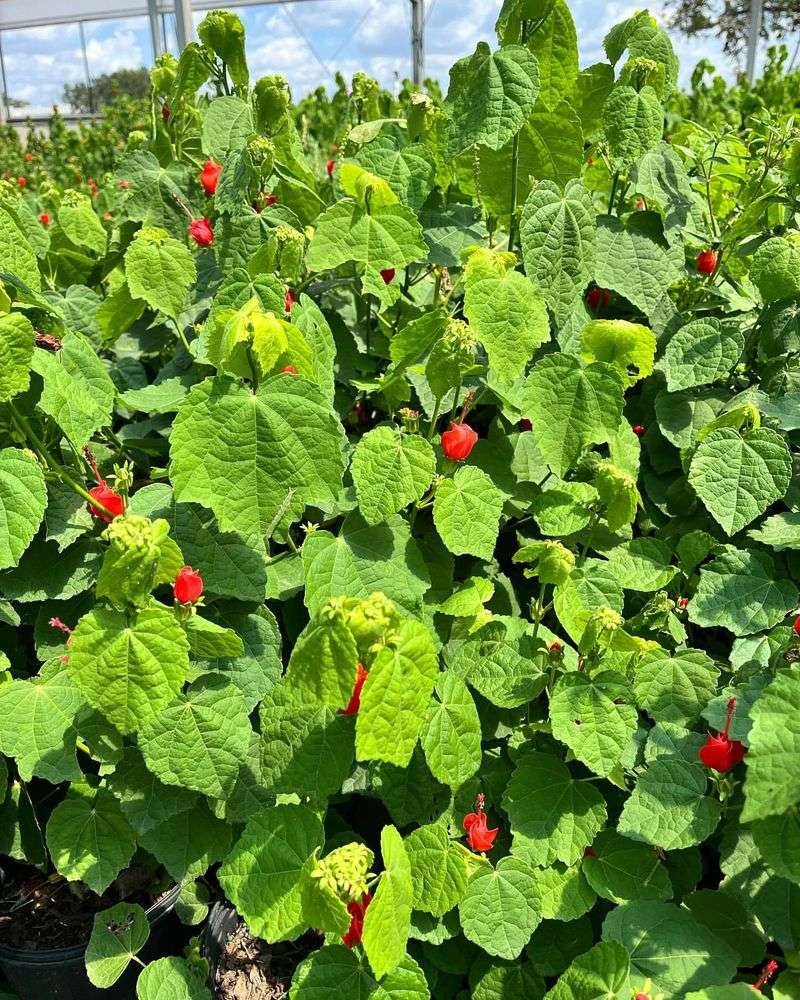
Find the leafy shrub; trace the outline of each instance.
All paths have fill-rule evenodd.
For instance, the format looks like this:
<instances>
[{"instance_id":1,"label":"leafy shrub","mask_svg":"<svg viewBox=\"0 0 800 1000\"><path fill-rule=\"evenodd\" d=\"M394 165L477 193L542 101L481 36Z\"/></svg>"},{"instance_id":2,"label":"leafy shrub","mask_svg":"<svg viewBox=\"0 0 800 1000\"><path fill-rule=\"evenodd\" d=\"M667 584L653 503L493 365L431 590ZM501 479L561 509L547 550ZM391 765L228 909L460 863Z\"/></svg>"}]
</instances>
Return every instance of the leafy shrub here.
<instances>
[{"instance_id":1,"label":"leafy shrub","mask_svg":"<svg viewBox=\"0 0 800 1000\"><path fill-rule=\"evenodd\" d=\"M249 79L240 21L213 11L179 61L164 57L153 71L150 136L132 136L115 176L111 219L82 191L59 191L46 225L37 193L4 188L0 210L0 420L0 582L4 681L0 686L0 750L5 755L2 851L102 895L135 858L182 885L182 909L197 923L205 907L195 883L218 865L218 883L255 934L272 943L318 928L326 939L296 970L291 997L568 997L656 995L725 1000L763 988L779 963L776 997L796 994L800 893L800 672L795 632L800 524L796 447L800 343L796 217L800 147L792 119L766 109L739 135L683 120L661 129L679 70L669 39L645 11L621 23L605 38L607 61L579 71L574 25L564 0L535 22L524 0L505 0L497 24L499 46L482 43L452 68L447 99L409 89L395 106L363 75L300 131L282 78ZM143 942L143 914L128 902L98 917L86 961L94 982L109 986ZM151 964L139 979L139 996L205 995L192 966L174 957Z\"/></svg>"}]
</instances>

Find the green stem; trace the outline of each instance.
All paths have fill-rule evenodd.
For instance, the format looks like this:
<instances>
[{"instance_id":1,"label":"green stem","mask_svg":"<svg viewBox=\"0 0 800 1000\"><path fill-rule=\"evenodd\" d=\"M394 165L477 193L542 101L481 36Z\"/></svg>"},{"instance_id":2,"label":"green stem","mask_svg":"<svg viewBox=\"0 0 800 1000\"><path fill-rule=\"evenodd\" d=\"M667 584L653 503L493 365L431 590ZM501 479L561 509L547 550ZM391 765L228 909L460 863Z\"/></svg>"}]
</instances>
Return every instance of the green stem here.
<instances>
[{"instance_id":1,"label":"green stem","mask_svg":"<svg viewBox=\"0 0 800 1000\"><path fill-rule=\"evenodd\" d=\"M176 331L187 353L191 358L191 352L189 344L184 332L179 323L175 320L173 320Z\"/></svg>"},{"instance_id":2,"label":"green stem","mask_svg":"<svg viewBox=\"0 0 800 1000\"><path fill-rule=\"evenodd\" d=\"M533 639L537 637L540 625L546 612L545 601L545 597L548 584L543 584L534 607L534 619Z\"/></svg>"},{"instance_id":3,"label":"green stem","mask_svg":"<svg viewBox=\"0 0 800 1000\"><path fill-rule=\"evenodd\" d=\"M609 201L607 214L612 215L620 174L619 170L616 170L613 175L611 191Z\"/></svg>"},{"instance_id":4,"label":"green stem","mask_svg":"<svg viewBox=\"0 0 800 1000\"><path fill-rule=\"evenodd\" d=\"M439 417L442 399L438 397L435 402L435 406L431 420L429 431L427 438L430 442L435 435L437 422Z\"/></svg>"},{"instance_id":5,"label":"green stem","mask_svg":"<svg viewBox=\"0 0 800 1000\"><path fill-rule=\"evenodd\" d=\"M462 382L460 378L455 390L453 405L450 417L451 421L455 420L459 405L459 398L462 388Z\"/></svg>"}]
</instances>

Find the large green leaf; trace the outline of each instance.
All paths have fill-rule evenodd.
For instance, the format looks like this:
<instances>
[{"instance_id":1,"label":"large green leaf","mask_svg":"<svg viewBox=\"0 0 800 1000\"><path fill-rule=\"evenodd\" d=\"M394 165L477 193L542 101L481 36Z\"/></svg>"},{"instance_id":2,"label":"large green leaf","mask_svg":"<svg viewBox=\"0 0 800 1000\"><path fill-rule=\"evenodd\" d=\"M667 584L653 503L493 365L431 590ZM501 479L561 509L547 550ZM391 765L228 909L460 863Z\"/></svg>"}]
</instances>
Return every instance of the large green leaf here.
<instances>
[{"instance_id":1,"label":"large green leaf","mask_svg":"<svg viewBox=\"0 0 800 1000\"><path fill-rule=\"evenodd\" d=\"M367 524L377 524L421 498L430 485L436 470L435 456L431 446L423 437L401 433L398 429L387 426L379 426L363 436L354 450L351 469L361 512Z\"/></svg>"},{"instance_id":2,"label":"large green leaf","mask_svg":"<svg viewBox=\"0 0 800 1000\"><path fill-rule=\"evenodd\" d=\"M140 974L136 984L137 1000L211 1000L211 995L205 984L201 971L186 960L176 957L161 957L150 963Z\"/></svg>"},{"instance_id":3,"label":"large green leaf","mask_svg":"<svg viewBox=\"0 0 800 1000\"><path fill-rule=\"evenodd\" d=\"M365 952L376 977L380 979L397 968L405 957L410 925L413 891L411 865L402 838L394 826L385 826L381 832L380 845L384 867L377 889L365 915L362 941Z\"/></svg>"},{"instance_id":4,"label":"large green leaf","mask_svg":"<svg viewBox=\"0 0 800 1000\"><path fill-rule=\"evenodd\" d=\"M193 256L185 245L162 231L145 229L139 231L125 253L125 275L130 294L136 299L141 299L153 309L162 312L176 320L183 308L189 288L195 283L197 274Z\"/></svg>"},{"instance_id":5,"label":"large green leaf","mask_svg":"<svg viewBox=\"0 0 800 1000\"><path fill-rule=\"evenodd\" d=\"M36 256L20 225L8 209L0 206L0 270L14 276L35 292L39 292L43 286Z\"/></svg>"},{"instance_id":6,"label":"large green leaf","mask_svg":"<svg viewBox=\"0 0 800 1000\"><path fill-rule=\"evenodd\" d=\"M414 908L439 917L443 916L459 903L467 886L468 876L467 858L463 847L451 841L444 826L437 823L419 827L411 832L404 842L411 866Z\"/></svg>"},{"instance_id":7,"label":"large green leaf","mask_svg":"<svg viewBox=\"0 0 800 1000\"><path fill-rule=\"evenodd\" d=\"M553 988L546 995L547 1000L617 1000L627 1000L631 993L629 956L624 946L615 940L598 942L588 951L574 959Z\"/></svg>"},{"instance_id":8,"label":"large green leaf","mask_svg":"<svg viewBox=\"0 0 800 1000\"><path fill-rule=\"evenodd\" d=\"M684 326L671 337L656 367L664 372L669 390L674 391L712 383L726 376L737 362L744 347L744 337L738 327L730 325L724 326L714 317L692 321Z\"/></svg>"},{"instance_id":9,"label":"large green leaf","mask_svg":"<svg viewBox=\"0 0 800 1000\"><path fill-rule=\"evenodd\" d=\"M657 721L689 725L698 719L703 709L715 694L719 672L713 660L701 650L686 649L677 651L671 656L665 651L655 651L646 653L637 664L634 682L634 691L638 705Z\"/></svg>"},{"instance_id":10,"label":"large green leaf","mask_svg":"<svg viewBox=\"0 0 800 1000\"><path fill-rule=\"evenodd\" d=\"M95 915L90 939L86 948L85 960L87 976L92 984L101 988L107 988L113 985L123 973L131 960L141 949L149 938L150 929L147 917L141 905L122 902Z\"/></svg>"},{"instance_id":11,"label":"large green leaf","mask_svg":"<svg viewBox=\"0 0 800 1000\"><path fill-rule=\"evenodd\" d=\"M342 945L330 945L314 951L298 968L293 978L289 996L291 1000L339 1000L343 997L355 997L373 1000L429 1000L430 994L425 975L414 959L407 955L397 967L378 982L364 959Z\"/></svg>"},{"instance_id":12,"label":"large green leaf","mask_svg":"<svg viewBox=\"0 0 800 1000\"><path fill-rule=\"evenodd\" d=\"M5 402L27 389L29 384L29 372L34 351L35 338L33 328L27 317L21 314L0 315L0 402Z\"/></svg>"},{"instance_id":13,"label":"large green leaf","mask_svg":"<svg viewBox=\"0 0 800 1000\"><path fill-rule=\"evenodd\" d=\"M745 806L742 815L744 821L755 820L794 809L800 800L800 772L795 765L800 748L800 668L793 667L780 673L763 691L750 712L752 725L749 735L750 748L746 757Z\"/></svg>"},{"instance_id":14,"label":"large green leaf","mask_svg":"<svg viewBox=\"0 0 800 1000\"><path fill-rule=\"evenodd\" d=\"M658 96L652 87L645 86L638 90L626 85L618 85L609 94L602 111L603 130L612 158L622 166L630 166L640 159L645 153L657 147L661 140L663 129L663 111Z\"/></svg>"},{"instance_id":15,"label":"large green leaf","mask_svg":"<svg viewBox=\"0 0 800 1000\"><path fill-rule=\"evenodd\" d=\"M0 449L0 569L16 566L36 534L43 518L47 504L47 493L43 469L32 453L15 448Z\"/></svg>"},{"instance_id":16,"label":"large green leaf","mask_svg":"<svg viewBox=\"0 0 800 1000\"><path fill-rule=\"evenodd\" d=\"M437 779L457 789L478 771L481 761L481 731L480 720L475 703L465 683L451 672L445 672L437 683L434 697L428 707L420 737L428 766Z\"/></svg>"},{"instance_id":17,"label":"large green leaf","mask_svg":"<svg viewBox=\"0 0 800 1000\"><path fill-rule=\"evenodd\" d=\"M669 875L656 850L644 844L628 839L609 829L600 832L582 863L582 869L593 890L599 895L617 904L630 900L668 900L673 893Z\"/></svg>"},{"instance_id":18,"label":"large green leaf","mask_svg":"<svg viewBox=\"0 0 800 1000\"><path fill-rule=\"evenodd\" d=\"M443 480L436 488L433 510L434 522L441 538L449 550L455 554L470 554L485 559L491 559L499 529L499 521L503 505L503 496L487 474L474 466L466 466L458 469L452 478Z\"/></svg>"},{"instance_id":19,"label":"large green leaf","mask_svg":"<svg viewBox=\"0 0 800 1000\"><path fill-rule=\"evenodd\" d=\"M533 870L526 864L512 856L501 860L495 869L490 865L481 865L470 879L464 896L459 905L459 916L465 936L488 953L506 959L513 959L519 956L541 919L541 904L538 898L536 880Z\"/></svg>"},{"instance_id":20,"label":"large green leaf","mask_svg":"<svg viewBox=\"0 0 800 1000\"><path fill-rule=\"evenodd\" d=\"M349 262L364 264L373 275L388 268L401 268L413 262L426 260L428 253L421 228L415 214L407 207L397 204L385 205L368 213L354 201L340 201L325 211L318 219L315 232L308 251L307 263L310 270L319 271L338 267Z\"/></svg>"}]
</instances>

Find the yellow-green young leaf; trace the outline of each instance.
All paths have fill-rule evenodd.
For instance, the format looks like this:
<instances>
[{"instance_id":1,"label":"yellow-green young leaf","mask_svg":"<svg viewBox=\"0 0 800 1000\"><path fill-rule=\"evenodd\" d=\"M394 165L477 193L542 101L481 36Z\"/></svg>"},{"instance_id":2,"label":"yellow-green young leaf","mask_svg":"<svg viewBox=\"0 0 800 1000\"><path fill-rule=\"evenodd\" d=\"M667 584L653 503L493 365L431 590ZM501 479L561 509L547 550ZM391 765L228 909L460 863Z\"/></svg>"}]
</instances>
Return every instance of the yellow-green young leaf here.
<instances>
[{"instance_id":1,"label":"yellow-green young leaf","mask_svg":"<svg viewBox=\"0 0 800 1000\"><path fill-rule=\"evenodd\" d=\"M700 320L694 320L682 327L671 338L655 368L664 372L669 392L712 383L727 375L739 359L744 348L744 336L737 326L729 325L724 327L717 319L711 317Z\"/></svg>"},{"instance_id":2,"label":"yellow-green young leaf","mask_svg":"<svg viewBox=\"0 0 800 1000\"><path fill-rule=\"evenodd\" d=\"M511 385L522 375L535 350L550 338L549 320L545 302L530 280L514 269L516 261L508 259L508 255L481 248L470 254L464 272L465 299L464 312L472 328L487 351L490 367L503 384Z\"/></svg>"},{"instance_id":3,"label":"yellow-green young leaf","mask_svg":"<svg viewBox=\"0 0 800 1000\"><path fill-rule=\"evenodd\" d=\"M343 431L336 415L315 386L305 379L277 375L263 382L256 393L228 378L208 378L194 387L180 406L171 434L171 473L176 500L196 502L213 510L221 530L270 535L280 523L300 517L307 503L324 507L335 501L341 486Z\"/></svg>"},{"instance_id":4,"label":"yellow-green young leaf","mask_svg":"<svg viewBox=\"0 0 800 1000\"><path fill-rule=\"evenodd\" d=\"M16 219L6 208L0 207L0 271L12 275L35 292L41 291L41 277L36 256Z\"/></svg>"},{"instance_id":5,"label":"yellow-green young leaf","mask_svg":"<svg viewBox=\"0 0 800 1000\"><path fill-rule=\"evenodd\" d=\"M616 941L604 941L596 944L589 950L575 959L546 996L547 1000L597 1000L600 996L610 1000L628 1000L631 994L630 973L630 960L627 950Z\"/></svg>"},{"instance_id":6,"label":"yellow-green young leaf","mask_svg":"<svg viewBox=\"0 0 800 1000\"><path fill-rule=\"evenodd\" d=\"M239 774L241 761L248 750L252 733L247 712L241 693L221 675L212 675L201 678L159 713L139 727L138 742L148 769L164 783L194 789L211 798L225 798L231 792Z\"/></svg>"},{"instance_id":7,"label":"yellow-green young leaf","mask_svg":"<svg viewBox=\"0 0 800 1000\"><path fill-rule=\"evenodd\" d=\"M438 659L432 637L427 627L418 622L407 620L399 627L396 634L375 658L363 688L356 728L356 753L359 760L382 760L404 767L409 763L424 720L426 708L438 676Z\"/></svg>"},{"instance_id":8,"label":"yellow-green young leaf","mask_svg":"<svg viewBox=\"0 0 800 1000\"><path fill-rule=\"evenodd\" d=\"M375 976L380 979L397 968L405 957L410 925L413 891L411 865L402 838L394 826L385 826L381 833L381 854L384 866L376 893L365 914L362 940L363 946Z\"/></svg>"},{"instance_id":9,"label":"yellow-green young leaf","mask_svg":"<svg viewBox=\"0 0 800 1000\"><path fill-rule=\"evenodd\" d=\"M136 986L137 1000L211 1000L211 995L205 983L203 973L184 959L176 957L163 957L149 963L140 973Z\"/></svg>"},{"instance_id":10,"label":"yellow-green young leaf","mask_svg":"<svg viewBox=\"0 0 800 1000\"><path fill-rule=\"evenodd\" d=\"M617 904L633 899L667 900L673 896L673 890L667 870L655 849L644 844L620 836L616 831L609 829L601 832L593 842L590 853L585 856L582 862L582 870L593 890L599 895Z\"/></svg>"},{"instance_id":11,"label":"yellow-green young leaf","mask_svg":"<svg viewBox=\"0 0 800 1000\"><path fill-rule=\"evenodd\" d=\"M530 508L542 534L548 536L566 536L580 531L590 523L592 518L592 505L597 503L598 496L596 489L588 483L552 480L552 485L548 484L546 489L534 498Z\"/></svg>"},{"instance_id":12,"label":"yellow-green young leaf","mask_svg":"<svg viewBox=\"0 0 800 1000\"><path fill-rule=\"evenodd\" d=\"M742 819L746 822L796 809L797 804L800 800L800 774L797 767L792 764L800 751L800 668L795 666L778 674L757 700L750 713L753 724L749 734L750 747L746 758L745 801Z\"/></svg>"},{"instance_id":13,"label":"yellow-green young leaf","mask_svg":"<svg viewBox=\"0 0 800 1000\"><path fill-rule=\"evenodd\" d=\"M732 428L720 428L707 435L699 445L692 459L688 479L695 492L711 514L729 536L733 535L766 511L771 504L783 498L789 486L792 473L791 455L783 436L771 429L760 427L748 431L742 435Z\"/></svg>"},{"instance_id":14,"label":"yellow-green young leaf","mask_svg":"<svg viewBox=\"0 0 800 1000\"><path fill-rule=\"evenodd\" d=\"M602 113L603 128L612 158L622 166L630 166L659 144L662 138L664 113L657 92L649 85L638 91L631 86L617 85L611 92L604 105Z\"/></svg>"},{"instance_id":15,"label":"yellow-green young leaf","mask_svg":"<svg viewBox=\"0 0 800 1000\"><path fill-rule=\"evenodd\" d=\"M82 335L72 332L64 336L61 349L56 352L37 350L32 357L32 367L43 379L44 389L37 405L43 412L52 417L77 449L81 449L98 430L110 425L116 390L104 366L91 345Z\"/></svg>"},{"instance_id":16,"label":"yellow-green young leaf","mask_svg":"<svg viewBox=\"0 0 800 1000\"><path fill-rule=\"evenodd\" d=\"M136 847L136 835L122 814L119 803L105 787L91 788L85 784L71 785L66 797L53 811L47 824L46 836L48 849L56 870L68 881L84 881L95 893L102 894L131 859Z\"/></svg>"},{"instance_id":17,"label":"yellow-green young leaf","mask_svg":"<svg viewBox=\"0 0 800 1000\"><path fill-rule=\"evenodd\" d=\"M47 505L47 493L43 470L32 453L15 448L5 448L0 451L0 569L16 566L38 531Z\"/></svg>"},{"instance_id":18,"label":"yellow-green young leaf","mask_svg":"<svg viewBox=\"0 0 800 1000\"><path fill-rule=\"evenodd\" d=\"M504 497L486 473L474 466L465 466L458 469L452 478L443 480L436 489L433 511L434 524L447 548L455 554L469 554L486 559L491 559L499 530L499 521L503 506Z\"/></svg>"},{"instance_id":19,"label":"yellow-green young leaf","mask_svg":"<svg viewBox=\"0 0 800 1000\"><path fill-rule=\"evenodd\" d=\"M298 705L326 705L334 709L339 709L347 705L352 693L357 674L358 652L356 642L342 615L329 610L310 623L301 634L296 642L291 654L284 684L287 692Z\"/></svg>"},{"instance_id":20,"label":"yellow-green young leaf","mask_svg":"<svg viewBox=\"0 0 800 1000\"><path fill-rule=\"evenodd\" d=\"M609 461L602 460L596 469L594 482L609 530L617 531L633 522L638 508L642 501L638 490L636 477L630 473L619 468Z\"/></svg>"},{"instance_id":21,"label":"yellow-green young leaf","mask_svg":"<svg viewBox=\"0 0 800 1000\"><path fill-rule=\"evenodd\" d=\"M428 252L421 228L414 213L405 206L397 204L385 206L368 213L353 201L343 201L335 204L319 217L314 235L308 250L307 265L311 271L331 269L348 262L362 263L374 272L390 268L400 268L412 262L426 260Z\"/></svg>"},{"instance_id":22,"label":"yellow-green young leaf","mask_svg":"<svg viewBox=\"0 0 800 1000\"><path fill-rule=\"evenodd\" d=\"M105 255L107 243L107 234L93 208L91 199L88 195L69 190L64 193L58 212L58 222L68 239L77 246L85 248L100 256Z\"/></svg>"},{"instance_id":23,"label":"yellow-green young leaf","mask_svg":"<svg viewBox=\"0 0 800 1000\"><path fill-rule=\"evenodd\" d=\"M489 954L510 960L519 956L541 919L541 903L534 871L527 864L513 857L502 858L495 869L488 865L481 865L470 880L465 894L459 905L459 914L464 936Z\"/></svg>"},{"instance_id":24,"label":"yellow-green young leaf","mask_svg":"<svg viewBox=\"0 0 800 1000\"><path fill-rule=\"evenodd\" d=\"M122 902L95 915L90 939L86 948L85 959L87 976L92 984L100 988L108 988L116 982L127 968L130 961L141 949L147 941L150 931L148 919L142 907L136 904Z\"/></svg>"},{"instance_id":25,"label":"yellow-green young leaf","mask_svg":"<svg viewBox=\"0 0 800 1000\"><path fill-rule=\"evenodd\" d=\"M162 556L162 547L167 548L169 525L165 519L152 520L141 515L128 513L123 517L115 518L105 531L104 536L110 545L106 550L96 586L96 596L106 598L121 609L128 603L141 607L149 601L151 592L156 584ZM176 572L183 564L179 549ZM167 576L163 582L174 580L174 576ZM169 562L174 565L175 560Z\"/></svg>"},{"instance_id":26,"label":"yellow-green young leaf","mask_svg":"<svg viewBox=\"0 0 800 1000\"><path fill-rule=\"evenodd\" d=\"M378 982L368 966L366 959L342 945L330 945L314 951L297 969L293 977L289 996L291 1000L342 1000L344 988L348 997L371 997L375 1000L430 1000L430 994L425 975L414 959L406 955L397 967Z\"/></svg>"},{"instance_id":27,"label":"yellow-green young leaf","mask_svg":"<svg viewBox=\"0 0 800 1000\"><path fill-rule=\"evenodd\" d=\"M29 374L35 343L34 329L27 317L18 313L0 315L0 402L5 402L27 389L29 384Z\"/></svg>"},{"instance_id":28,"label":"yellow-green young leaf","mask_svg":"<svg viewBox=\"0 0 800 1000\"><path fill-rule=\"evenodd\" d=\"M204 45L220 58L237 89L246 93L249 82L249 75L245 52L245 28L240 18L233 12L213 10L198 25L198 36Z\"/></svg>"},{"instance_id":29,"label":"yellow-green young leaf","mask_svg":"<svg viewBox=\"0 0 800 1000\"><path fill-rule=\"evenodd\" d=\"M557 475L562 476L575 465L583 450L590 445L607 442L615 433L622 417L623 380L616 368L605 364L592 364L584 367L577 358L561 354L550 354L537 363L525 381L521 396L522 410L532 422L532 432L541 455Z\"/></svg>"},{"instance_id":30,"label":"yellow-green young leaf","mask_svg":"<svg viewBox=\"0 0 800 1000\"><path fill-rule=\"evenodd\" d=\"M401 202L415 211L419 211L433 188L434 183L435 167L430 148L423 143L404 144L407 140L395 134L383 132L361 147L355 157L356 162L385 181Z\"/></svg>"},{"instance_id":31,"label":"yellow-green young leaf","mask_svg":"<svg viewBox=\"0 0 800 1000\"><path fill-rule=\"evenodd\" d=\"M399 199L386 180L372 173L364 167L352 162L346 162L341 164L336 174L336 178L344 193L358 202L359 206L367 210L376 209L389 205L398 203Z\"/></svg>"},{"instance_id":32,"label":"yellow-green young leaf","mask_svg":"<svg viewBox=\"0 0 800 1000\"><path fill-rule=\"evenodd\" d=\"M144 300L152 309L162 312L176 320L184 306L188 290L195 283L197 276L194 258L186 246L170 236L163 230L146 228L138 231L125 254L125 277L132 298Z\"/></svg>"},{"instance_id":33,"label":"yellow-green young leaf","mask_svg":"<svg viewBox=\"0 0 800 1000\"><path fill-rule=\"evenodd\" d=\"M399 429L383 425L371 430L362 437L354 451L351 470L361 513L368 525L378 524L422 497L430 485L436 470L436 461L432 446L423 438L417 435L402 433Z\"/></svg>"},{"instance_id":34,"label":"yellow-green young leaf","mask_svg":"<svg viewBox=\"0 0 800 1000\"><path fill-rule=\"evenodd\" d=\"M137 612L126 613L99 607L82 618L73 633L68 663L70 675L90 704L99 711L122 733L131 733L151 719L176 696L185 681L188 669L188 643L183 630L171 612L156 605Z\"/></svg>"},{"instance_id":35,"label":"yellow-green young leaf","mask_svg":"<svg viewBox=\"0 0 800 1000\"><path fill-rule=\"evenodd\" d=\"M321 821L311 810L302 806L282 804L268 808L253 815L219 872L219 880L226 894L246 921L251 932L271 943L296 937L303 930L301 880L303 870L314 864L314 853L324 844L324 833Z\"/></svg>"},{"instance_id":36,"label":"yellow-green young leaf","mask_svg":"<svg viewBox=\"0 0 800 1000\"><path fill-rule=\"evenodd\" d=\"M465 891L469 875L466 852L462 846L451 841L444 826L440 824L431 824L414 829L404 841L410 862L413 891L413 908L441 917L459 903Z\"/></svg>"},{"instance_id":37,"label":"yellow-green young leaf","mask_svg":"<svg viewBox=\"0 0 800 1000\"><path fill-rule=\"evenodd\" d=\"M689 725L698 719L702 711L716 692L719 671L712 659L701 650L686 649L679 650L670 656L666 651L655 651L647 654L637 663L634 682L634 690L637 702L656 721Z\"/></svg>"},{"instance_id":38,"label":"yellow-green young leaf","mask_svg":"<svg viewBox=\"0 0 800 1000\"><path fill-rule=\"evenodd\" d=\"M517 45L504 46L493 54L486 42L479 42L474 54L457 61L451 69L447 103L451 115L448 138L447 155L453 157L474 145L483 145L495 150L501 149L520 129L532 111L539 93L539 73L536 58L529 50Z\"/></svg>"},{"instance_id":39,"label":"yellow-green young leaf","mask_svg":"<svg viewBox=\"0 0 800 1000\"><path fill-rule=\"evenodd\" d=\"M599 362L610 364L618 369L623 379L625 386L629 387L652 373L656 347L656 340L654 332L643 325L622 320L593 320L584 329L581 339L581 357L588 364Z\"/></svg>"},{"instance_id":40,"label":"yellow-green young leaf","mask_svg":"<svg viewBox=\"0 0 800 1000\"><path fill-rule=\"evenodd\" d=\"M558 323L563 325L593 274L595 261L595 214L591 195L579 180L569 180L563 189L551 181L545 180L537 184L527 199L521 216L520 235L526 273L540 288Z\"/></svg>"},{"instance_id":41,"label":"yellow-green young leaf","mask_svg":"<svg viewBox=\"0 0 800 1000\"><path fill-rule=\"evenodd\" d=\"M112 344L140 318L146 307L146 303L140 299L132 298L127 282L123 282L110 294L102 302L96 314L97 323L101 330L104 344Z\"/></svg>"},{"instance_id":42,"label":"yellow-green young leaf","mask_svg":"<svg viewBox=\"0 0 800 1000\"><path fill-rule=\"evenodd\" d=\"M420 737L426 760L431 773L440 781L457 789L478 771L481 763L481 730L480 719L473 698L463 680L449 672L444 672L436 685L435 695L428 707Z\"/></svg>"},{"instance_id":43,"label":"yellow-green young leaf","mask_svg":"<svg viewBox=\"0 0 800 1000\"><path fill-rule=\"evenodd\" d=\"M625 701L631 697L630 689L624 677L612 671L602 671L589 677L585 673L573 672L564 674L554 689L550 702L550 712L553 736L568 746L577 758L591 770L602 776L610 775L628 754L637 729L638 717L635 707Z\"/></svg>"}]
</instances>

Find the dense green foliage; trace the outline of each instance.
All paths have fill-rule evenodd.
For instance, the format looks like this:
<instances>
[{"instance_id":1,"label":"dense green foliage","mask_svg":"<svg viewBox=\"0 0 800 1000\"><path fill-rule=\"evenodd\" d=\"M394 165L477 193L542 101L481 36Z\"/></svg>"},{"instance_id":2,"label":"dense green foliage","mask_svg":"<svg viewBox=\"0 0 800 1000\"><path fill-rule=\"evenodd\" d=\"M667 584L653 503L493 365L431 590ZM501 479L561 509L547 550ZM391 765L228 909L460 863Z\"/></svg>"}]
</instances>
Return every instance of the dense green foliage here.
<instances>
[{"instance_id":1,"label":"dense green foliage","mask_svg":"<svg viewBox=\"0 0 800 1000\"><path fill-rule=\"evenodd\" d=\"M183 886L181 913L198 924L209 870L256 935L275 943L316 928L326 939L294 973L291 1000L652 997L745 1000L755 984L782 1000L800 991L800 642L791 628L800 603L798 437L800 429L800 133L779 101L731 119L738 96L708 96L696 123L675 91L679 67L668 37L645 11L616 26L604 41L607 60L580 71L574 25L566 1L504 0L494 40L454 64L446 96L408 90L395 102L366 77L295 109L281 77L250 80L239 19L213 11L179 61L166 57L153 70L148 135L133 135L102 192L6 187L0 193L0 771L0 851L102 895L135 858ZM110 986L147 938L141 908L127 902L98 916L86 960L93 983ZM139 999L208 996L192 962L168 957L140 973ZM771 987L758 974L769 959L781 969Z\"/></svg>"}]
</instances>

